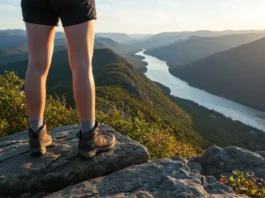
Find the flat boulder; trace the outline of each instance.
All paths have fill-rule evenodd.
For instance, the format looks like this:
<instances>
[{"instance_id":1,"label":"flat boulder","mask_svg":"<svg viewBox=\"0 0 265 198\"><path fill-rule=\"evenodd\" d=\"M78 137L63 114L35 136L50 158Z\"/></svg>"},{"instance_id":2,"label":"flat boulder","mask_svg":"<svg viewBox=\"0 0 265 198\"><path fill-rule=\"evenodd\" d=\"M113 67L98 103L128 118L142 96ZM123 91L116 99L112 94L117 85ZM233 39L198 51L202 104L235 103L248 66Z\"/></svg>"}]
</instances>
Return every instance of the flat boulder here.
<instances>
[{"instance_id":1,"label":"flat boulder","mask_svg":"<svg viewBox=\"0 0 265 198\"><path fill-rule=\"evenodd\" d=\"M236 195L229 187L218 182L214 179L209 179L201 175L198 170L191 171L187 164L187 160L173 159L166 159L145 163L146 164L132 166L107 176L101 177L86 181L80 183L66 188L60 191L48 195L47 198L59 197L76 197L74 198L83 197L128 197L132 198L136 197L157 198L173 198L177 197L182 198L204 197L221 198L225 197L234 198L244 198L244 195Z\"/></svg>"},{"instance_id":2,"label":"flat boulder","mask_svg":"<svg viewBox=\"0 0 265 198\"><path fill-rule=\"evenodd\" d=\"M98 177L107 175L125 168L129 166L141 164L147 162L149 159L149 155L147 149L135 141L118 133L111 127L101 123L101 127L110 133L114 134L117 140L117 143L114 149L108 152L101 153L91 159L87 160L82 158L77 155L77 149L78 139L75 134L79 131L79 126L68 126L54 129L50 131L54 142L52 148L47 148L47 154L41 157L32 157L30 154L27 132L22 132L7 136L0 139L0 196L17 196L29 194L34 194L42 192L48 193L60 190L70 185L76 184L80 182Z\"/></svg>"}]
</instances>

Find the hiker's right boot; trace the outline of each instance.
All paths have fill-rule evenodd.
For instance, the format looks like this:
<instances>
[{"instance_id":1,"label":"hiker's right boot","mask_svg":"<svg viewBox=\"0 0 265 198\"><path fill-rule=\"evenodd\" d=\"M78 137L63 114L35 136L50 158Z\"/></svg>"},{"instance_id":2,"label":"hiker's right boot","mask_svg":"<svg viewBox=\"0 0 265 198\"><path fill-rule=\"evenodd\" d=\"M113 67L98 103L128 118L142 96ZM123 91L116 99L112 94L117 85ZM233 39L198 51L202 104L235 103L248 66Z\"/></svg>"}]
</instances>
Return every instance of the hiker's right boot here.
<instances>
[{"instance_id":1,"label":"hiker's right boot","mask_svg":"<svg viewBox=\"0 0 265 198\"><path fill-rule=\"evenodd\" d=\"M44 123L42 127L37 131L36 132L31 129L31 127L28 131L28 134L30 141L31 154L35 156L36 154L36 156L40 155L44 155L46 152L46 147L50 146L52 143L52 138L50 134L47 130L46 128L46 124Z\"/></svg>"},{"instance_id":2,"label":"hiker's right boot","mask_svg":"<svg viewBox=\"0 0 265 198\"><path fill-rule=\"evenodd\" d=\"M116 141L115 136L103 130L100 126L100 122L96 120L95 125L95 126L92 130L87 133L83 134L81 130L79 131L78 138L79 136L78 153L79 155L85 158L91 158L95 156L98 152L102 152L111 150L115 145Z\"/></svg>"}]
</instances>

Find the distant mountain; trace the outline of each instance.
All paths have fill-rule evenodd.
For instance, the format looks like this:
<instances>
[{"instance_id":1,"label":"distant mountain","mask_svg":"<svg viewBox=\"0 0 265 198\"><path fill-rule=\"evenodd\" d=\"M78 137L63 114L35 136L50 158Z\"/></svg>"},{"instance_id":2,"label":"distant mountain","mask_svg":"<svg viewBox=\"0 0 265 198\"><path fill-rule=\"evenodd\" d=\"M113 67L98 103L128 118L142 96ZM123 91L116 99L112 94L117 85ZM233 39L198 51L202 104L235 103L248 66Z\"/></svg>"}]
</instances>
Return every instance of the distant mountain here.
<instances>
[{"instance_id":1,"label":"distant mountain","mask_svg":"<svg viewBox=\"0 0 265 198\"><path fill-rule=\"evenodd\" d=\"M27 57L28 53L28 48L27 44L24 44L20 45L10 48L0 50L0 66L7 63L16 61L23 60Z\"/></svg>"},{"instance_id":2,"label":"distant mountain","mask_svg":"<svg viewBox=\"0 0 265 198\"><path fill-rule=\"evenodd\" d=\"M123 33L96 33L96 35L95 33L96 37L102 37L109 38L117 42L122 43L126 43L130 41L131 40L133 39L128 35Z\"/></svg>"},{"instance_id":3,"label":"distant mountain","mask_svg":"<svg viewBox=\"0 0 265 198\"><path fill-rule=\"evenodd\" d=\"M7 63L26 59L28 50L27 43L27 35L26 30L18 29L12 29L8 30L0 30L0 66ZM58 32L56 33L55 46L55 51L60 51L58 50L66 49L66 42L63 35L63 32Z\"/></svg>"},{"instance_id":4,"label":"distant mountain","mask_svg":"<svg viewBox=\"0 0 265 198\"><path fill-rule=\"evenodd\" d=\"M19 45L0 50L0 67L3 65L13 62L22 60L27 59L28 53L28 51L27 40L25 44L23 44ZM61 38L62 39L55 39L54 53L55 52L67 49L66 43L65 39ZM17 36L13 37L16 38Z\"/></svg>"},{"instance_id":5,"label":"distant mountain","mask_svg":"<svg viewBox=\"0 0 265 198\"><path fill-rule=\"evenodd\" d=\"M133 66L139 70L143 70L147 64L147 63L142 61L141 62L142 58L134 55L134 54L142 49L137 46L133 46L128 44L120 43L114 41L108 38L101 37L97 37L95 40L95 48L99 49L106 48L110 49L122 56L128 62L133 65Z\"/></svg>"},{"instance_id":6,"label":"distant mountain","mask_svg":"<svg viewBox=\"0 0 265 198\"><path fill-rule=\"evenodd\" d=\"M131 34L129 35L132 39L139 40L144 40L149 38L155 34Z\"/></svg>"},{"instance_id":7,"label":"distant mountain","mask_svg":"<svg viewBox=\"0 0 265 198\"><path fill-rule=\"evenodd\" d=\"M235 31L231 30L221 31L216 31L200 30L202 31L198 31L192 32L193 31L175 32L165 32L157 34L144 41L145 42L137 43L143 48L148 49L152 49L157 48L171 44L178 41L182 41L188 39L188 38L193 36L204 37L209 37L225 35L236 34L240 34L259 33L265 33L265 30L241 30Z\"/></svg>"},{"instance_id":8,"label":"distant mountain","mask_svg":"<svg viewBox=\"0 0 265 198\"><path fill-rule=\"evenodd\" d=\"M206 57L214 53L224 51L244 44L249 43L262 38L265 37L265 32L262 34L241 34L229 35L213 37L192 37L189 39L182 42L176 42L172 44L159 48L151 50L146 51L145 53L156 57L162 60L167 61L168 66L170 67L188 64Z\"/></svg>"},{"instance_id":9,"label":"distant mountain","mask_svg":"<svg viewBox=\"0 0 265 198\"><path fill-rule=\"evenodd\" d=\"M18 29L12 29L8 30L0 30L0 50L9 48L13 48L19 46L27 44L27 35L26 30ZM56 32L56 34L55 38L58 39L64 38L64 33L62 32Z\"/></svg>"},{"instance_id":10,"label":"distant mountain","mask_svg":"<svg viewBox=\"0 0 265 198\"><path fill-rule=\"evenodd\" d=\"M132 65L128 64L125 60L109 49L97 49L94 54L93 63L93 70L95 81L97 88L97 102L98 108L102 108L111 101L114 102L117 107L122 107L129 111L132 115L137 115L138 110L144 113L144 114L147 119L155 121L160 118L172 127L179 141L190 143L194 145L199 145L204 142L198 133L193 130L192 121L188 114L180 108L171 100L163 94L163 91L143 74L136 70ZM66 98L68 103L73 102L72 87L72 76L67 58L67 50L54 53L53 62L49 74L47 84L49 94L62 96L63 94ZM22 78L24 78L27 67L27 60L14 63L4 67L0 67L0 74L2 74L4 70L14 71Z\"/></svg>"},{"instance_id":11,"label":"distant mountain","mask_svg":"<svg viewBox=\"0 0 265 198\"><path fill-rule=\"evenodd\" d=\"M123 56L127 61L133 64L137 67L143 67L147 64L141 61L141 59L133 55L137 52L141 50L140 48L136 46L134 47L127 44L119 43L112 40L108 38L98 37L95 40L95 44L94 44L96 49L108 48ZM26 59L28 50L27 44L21 44L16 46L0 50L0 66L8 63ZM55 41L55 45L54 50L56 53L58 51L67 49L66 41L65 38L59 38L59 35L58 37ZM15 39L18 36L14 36ZM26 40L24 41L27 43Z\"/></svg>"},{"instance_id":12,"label":"distant mountain","mask_svg":"<svg viewBox=\"0 0 265 198\"><path fill-rule=\"evenodd\" d=\"M27 34L26 30L22 29L8 29L4 30L0 30L0 35L13 35L26 36ZM56 34L55 38L56 36L56 38L60 38L64 37L64 32L62 31L57 31Z\"/></svg>"},{"instance_id":13,"label":"distant mountain","mask_svg":"<svg viewBox=\"0 0 265 198\"><path fill-rule=\"evenodd\" d=\"M142 112L144 117L155 123L160 119L165 123L170 126L170 131L172 130L180 142L186 142L195 147L200 146L209 146L214 144L223 145L236 145L255 150L257 141L261 148L265 148L265 146L262 142L263 135L257 135L254 137L249 135L249 131L258 131L239 122L232 121L215 112L208 110L190 102L174 98L169 98L163 92L169 93L169 90L157 85L150 80L143 74L137 71L133 66L129 64L121 57L109 49L96 49L93 61L93 71L96 85L97 97L97 109L103 109L110 105L114 105L119 109L123 109L124 113L128 112L132 115L138 115L138 111ZM55 53L49 74L47 84L49 94L62 96L64 95L68 104L74 105L73 101L72 86L72 75L68 63L66 49ZM27 61L23 60L0 68L0 75L5 70L14 71L23 79L27 68ZM188 114L181 109L187 109L190 113ZM183 107L179 109L178 103ZM248 144L244 144L247 140Z\"/></svg>"},{"instance_id":14,"label":"distant mountain","mask_svg":"<svg viewBox=\"0 0 265 198\"><path fill-rule=\"evenodd\" d=\"M265 91L264 87L265 83L265 38L260 39L260 40L234 48L224 52L217 53L206 58L184 66L170 68L169 71L174 75L186 81L194 86L209 92L257 109L265 111Z\"/></svg>"},{"instance_id":15,"label":"distant mountain","mask_svg":"<svg viewBox=\"0 0 265 198\"><path fill-rule=\"evenodd\" d=\"M95 46L96 49L108 48L123 56L126 60L140 70L145 70L146 62L143 62L141 57L133 56L136 52L141 50L140 46L134 45L136 46L130 45L125 43L135 42L135 40L129 36L125 34L115 33L96 33ZM8 63L23 60L27 58L27 52L28 50L27 45L27 41L26 30L15 29L13 30L0 30L0 67ZM62 50L67 49L64 33L62 32L56 32L55 46L54 51L56 52Z\"/></svg>"},{"instance_id":16,"label":"distant mountain","mask_svg":"<svg viewBox=\"0 0 265 198\"><path fill-rule=\"evenodd\" d=\"M134 47L127 44L121 43L119 43L109 38L101 37L97 37L95 40L95 47L98 48L107 48L111 49L119 54L121 54L128 55L128 54L132 55L141 50L142 49L138 47Z\"/></svg>"},{"instance_id":17,"label":"distant mountain","mask_svg":"<svg viewBox=\"0 0 265 198\"><path fill-rule=\"evenodd\" d=\"M0 34L0 50L13 47L20 45L28 44L27 43L27 39L26 35L19 33L16 34L9 31L8 32L4 31L1 31Z\"/></svg>"},{"instance_id":18,"label":"distant mountain","mask_svg":"<svg viewBox=\"0 0 265 198\"><path fill-rule=\"evenodd\" d=\"M26 31L21 29L8 29L6 30L0 30L0 35L15 35L26 36Z\"/></svg>"},{"instance_id":19,"label":"distant mountain","mask_svg":"<svg viewBox=\"0 0 265 198\"><path fill-rule=\"evenodd\" d=\"M0 50L3 49L13 47L27 43L27 35L26 30L18 29L8 29L6 30L0 30ZM95 36L98 37L103 37L111 39L119 43L126 43L134 40L135 39L126 34L122 33L95 33ZM64 32L60 31L57 31L56 34L55 38L58 39L66 38L65 37Z\"/></svg>"}]
</instances>

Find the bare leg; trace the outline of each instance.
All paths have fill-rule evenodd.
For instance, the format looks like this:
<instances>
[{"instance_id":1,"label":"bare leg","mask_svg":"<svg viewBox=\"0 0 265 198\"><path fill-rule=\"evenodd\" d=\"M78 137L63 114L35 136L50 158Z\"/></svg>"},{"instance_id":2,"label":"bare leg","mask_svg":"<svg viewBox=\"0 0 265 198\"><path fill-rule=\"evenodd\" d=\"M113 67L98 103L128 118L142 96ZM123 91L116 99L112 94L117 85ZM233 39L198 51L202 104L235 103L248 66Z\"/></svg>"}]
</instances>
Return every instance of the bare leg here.
<instances>
[{"instance_id":1,"label":"bare leg","mask_svg":"<svg viewBox=\"0 0 265 198\"><path fill-rule=\"evenodd\" d=\"M74 97L77 107L81 121L91 120L95 120L95 84L93 75L92 70L92 61L94 46L94 20L93 20L80 24L67 27L64 28L67 41L68 45L68 49L69 63L72 71L73 79L73 87Z\"/></svg>"},{"instance_id":2,"label":"bare leg","mask_svg":"<svg viewBox=\"0 0 265 198\"><path fill-rule=\"evenodd\" d=\"M51 62L54 44L54 40L56 28L57 27L26 23L26 27L28 36L29 60L28 67L26 74L25 85L25 91L26 101L28 112L30 119L43 119L44 110L45 106L46 98L46 82L49 69Z\"/></svg>"},{"instance_id":3,"label":"bare leg","mask_svg":"<svg viewBox=\"0 0 265 198\"><path fill-rule=\"evenodd\" d=\"M92 19L91 21L84 23L68 27L65 27L65 32L67 40L68 46L68 53L70 66L72 71L73 79L73 83L74 97L76 102L80 117L81 121L81 129L79 133L78 154L83 157L90 158L94 156L99 152L107 151L111 149L115 146L116 142L115 136L111 134L105 133L103 131L100 127L100 122L95 120L95 84L93 75L92 70L92 61L94 46L94 22ZM94 121L94 126L89 130L85 130L91 126Z\"/></svg>"}]
</instances>

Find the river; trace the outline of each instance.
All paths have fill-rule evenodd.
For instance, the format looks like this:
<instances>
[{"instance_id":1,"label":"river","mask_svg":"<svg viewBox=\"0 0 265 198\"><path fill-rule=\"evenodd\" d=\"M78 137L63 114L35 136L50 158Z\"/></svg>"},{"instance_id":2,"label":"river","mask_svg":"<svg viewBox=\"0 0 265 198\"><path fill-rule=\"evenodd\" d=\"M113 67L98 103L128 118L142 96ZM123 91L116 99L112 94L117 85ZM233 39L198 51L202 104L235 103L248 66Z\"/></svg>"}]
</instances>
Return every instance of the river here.
<instances>
[{"instance_id":1,"label":"river","mask_svg":"<svg viewBox=\"0 0 265 198\"><path fill-rule=\"evenodd\" d=\"M259 111L251 108L229 100L224 98L213 95L203 90L192 87L186 82L174 76L168 71L168 67L165 61L160 60L152 56L144 54L144 50L135 54L136 55L142 56L146 59L142 60L148 63L147 70L145 74L150 80L160 83L167 87L171 90L171 95L184 99L192 101L211 110L214 110L234 120L238 120L245 124L252 126L261 130L265 131L265 112Z\"/></svg>"}]
</instances>

